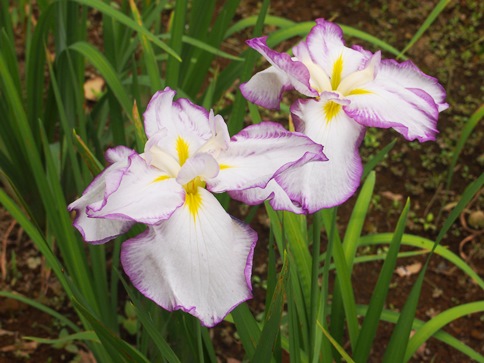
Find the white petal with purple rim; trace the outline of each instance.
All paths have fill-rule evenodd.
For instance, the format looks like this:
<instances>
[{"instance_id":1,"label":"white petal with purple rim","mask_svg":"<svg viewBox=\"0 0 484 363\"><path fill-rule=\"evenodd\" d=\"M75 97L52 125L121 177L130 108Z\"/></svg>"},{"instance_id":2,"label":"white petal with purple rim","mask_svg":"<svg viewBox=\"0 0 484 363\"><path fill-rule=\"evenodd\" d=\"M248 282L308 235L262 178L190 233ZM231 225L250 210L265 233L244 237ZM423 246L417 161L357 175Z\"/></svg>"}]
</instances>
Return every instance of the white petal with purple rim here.
<instances>
[{"instance_id":1,"label":"white petal with purple rim","mask_svg":"<svg viewBox=\"0 0 484 363\"><path fill-rule=\"evenodd\" d=\"M147 165L144 159L137 155L133 155L129 158L130 165L119 181L118 179L119 186L116 191L100 202L91 204L87 208L87 212L88 216L92 217L134 221L149 224L154 224L162 220L169 218L174 211L184 203L185 197L185 192L182 186L176 182L176 180L163 173L158 169Z\"/></svg>"},{"instance_id":2,"label":"white petal with purple rim","mask_svg":"<svg viewBox=\"0 0 484 363\"><path fill-rule=\"evenodd\" d=\"M247 41L247 44L261 54L275 67L282 72L286 74L291 85L299 92L307 96L317 96L317 92L311 89L309 84L310 76L309 72L302 62L293 60L288 54L277 52L269 48L266 44L267 37L263 37L259 38L255 38Z\"/></svg>"},{"instance_id":3,"label":"white petal with purple rim","mask_svg":"<svg viewBox=\"0 0 484 363\"><path fill-rule=\"evenodd\" d=\"M271 122L264 122L249 126L233 137L229 147L226 151L221 152L217 159L220 165L220 171L217 177L207 181L207 189L213 192L221 192L231 190L239 190L254 187L264 187L274 175L289 167L307 154L311 156L307 160L325 160L321 145L315 143L303 135L287 131L279 124Z\"/></svg>"},{"instance_id":4,"label":"white petal with purple rim","mask_svg":"<svg viewBox=\"0 0 484 363\"><path fill-rule=\"evenodd\" d=\"M240 84L240 89L244 97L251 102L257 105L270 109L279 109L282 98L282 94L286 91L293 89L293 87L287 75L276 67L272 66L263 71L256 73L248 82Z\"/></svg>"},{"instance_id":5,"label":"white petal with purple rim","mask_svg":"<svg viewBox=\"0 0 484 363\"><path fill-rule=\"evenodd\" d=\"M312 162L295 169L288 169L274 178L282 188L295 200L300 200L302 205L311 213L323 208L327 208L341 204L354 194L359 185L362 172L362 166L358 148L363 138L365 128L352 120L341 110L328 122L324 110L324 101L319 102L315 100L300 100L295 102L291 108L297 131L303 132L314 141L324 145L324 152L329 160L323 163Z\"/></svg>"},{"instance_id":6,"label":"white petal with purple rim","mask_svg":"<svg viewBox=\"0 0 484 363\"><path fill-rule=\"evenodd\" d=\"M393 128L403 135L406 139L411 140L417 139L421 141L434 140L437 132L436 126L438 115L438 107L431 96L423 90L417 89L407 89L399 85L396 80L378 77L374 82L370 82L362 87L363 92L352 95L351 93L347 97L351 102L348 106L344 106L344 110L347 115L362 125L367 126L386 128Z\"/></svg>"},{"instance_id":7,"label":"white petal with purple rim","mask_svg":"<svg viewBox=\"0 0 484 363\"><path fill-rule=\"evenodd\" d=\"M396 83L405 88L420 89L424 91L432 97L434 101L438 106L438 111L440 112L448 108L448 105L445 101L446 93L443 87L438 82L436 78L426 75L421 71L410 61L406 61L400 64L394 60L382 60L377 79L386 79L391 80Z\"/></svg>"},{"instance_id":8,"label":"white petal with purple rim","mask_svg":"<svg viewBox=\"0 0 484 363\"><path fill-rule=\"evenodd\" d=\"M234 199L241 201L246 204L251 205L256 205L262 203L267 200L274 210L284 210L299 214L305 213L299 202L291 200L288 195L274 179L271 179L264 189L258 187L235 191L229 191L228 194Z\"/></svg>"},{"instance_id":9,"label":"white petal with purple rim","mask_svg":"<svg viewBox=\"0 0 484 363\"><path fill-rule=\"evenodd\" d=\"M135 152L127 148L122 147L120 148L111 149L106 153L109 160L118 160L96 177L86 189L81 197L68 206L69 211L76 210L76 215L73 224L79 231L86 242L97 244L104 243L124 233L130 229L133 223L129 221L89 218L86 213L86 208L88 205L102 201L106 194L106 176L119 174L120 176L124 172L128 164L128 155Z\"/></svg>"},{"instance_id":10,"label":"white petal with purple rim","mask_svg":"<svg viewBox=\"0 0 484 363\"><path fill-rule=\"evenodd\" d=\"M328 76L332 76L337 61L341 56L341 77L344 78L349 74L359 69L365 58L362 53L350 48L344 46L343 33L339 26L323 19L316 19L317 25L312 28L305 41L313 62L319 65L325 71Z\"/></svg>"},{"instance_id":11,"label":"white petal with purple rim","mask_svg":"<svg viewBox=\"0 0 484 363\"><path fill-rule=\"evenodd\" d=\"M177 136L181 136L196 148L211 136L210 128L208 122L208 112L200 106L194 104L186 99L180 99L173 101L176 92L167 87L165 90L157 92L152 98L144 114L145 131L148 139L162 129L166 129L168 134L176 140Z\"/></svg>"},{"instance_id":12,"label":"white petal with purple rim","mask_svg":"<svg viewBox=\"0 0 484 363\"><path fill-rule=\"evenodd\" d=\"M205 326L211 327L217 324L234 308L242 302L252 297L250 280L253 252L257 238L256 233L249 227L231 218L220 205L213 195L199 187L200 203L194 216L190 207L185 205L177 210L170 219L148 229L145 233L122 244L121 259L124 270L138 290L164 308L171 311L180 309L199 318Z\"/></svg>"}]
</instances>

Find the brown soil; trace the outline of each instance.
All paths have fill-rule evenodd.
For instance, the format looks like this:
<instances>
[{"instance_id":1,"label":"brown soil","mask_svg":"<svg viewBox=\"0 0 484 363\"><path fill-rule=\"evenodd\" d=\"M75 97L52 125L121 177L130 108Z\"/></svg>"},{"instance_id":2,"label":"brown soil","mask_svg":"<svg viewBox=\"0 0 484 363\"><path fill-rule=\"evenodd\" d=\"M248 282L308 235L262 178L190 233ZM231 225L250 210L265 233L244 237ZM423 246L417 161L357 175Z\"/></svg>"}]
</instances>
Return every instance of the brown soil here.
<instances>
[{"instance_id":1,"label":"brown soil","mask_svg":"<svg viewBox=\"0 0 484 363\"><path fill-rule=\"evenodd\" d=\"M451 190L445 191L443 187L449 160L463 124L480 103L483 66L482 48L483 30L477 24L482 23L483 5L476 1L451 1L433 25L409 51L407 55L425 72L438 77L446 88L451 108L442 114L439 123L440 136L436 143L407 143L390 130L372 131L362 147L362 156L366 158L396 137L398 141L387 160L378 167L375 195L364 233L392 231L406 198L412 198L412 213L407 231L433 239L448 211L444 210L441 220L437 218L442 207L456 200L468 184L483 171L482 128L474 130L458 162ZM435 5L436 1L372 1L371 5L363 1L323 1L289 0L273 2L269 13L298 21L307 21L321 17L354 27L381 38L399 49L403 48ZM76 321L57 282L47 272L40 254L17 226L11 228L13 220L5 211L0 209L0 289L17 292L41 301L59 311L64 312ZM62 327L47 315L29 306L10 299L0 298L0 362L56 362L69 361L75 356L66 350L22 340L23 336L57 338ZM417 314L418 318L425 320L455 305L484 299L484 292L462 273L435 255L427 273ZM484 275L484 245L483 234L478 234L466 225L470 213L483 208L482 196L475 199L442 243L456 253L461 253L480 275ZM484 355L484 314L475 314L451 323L445 330ZM235 336L233 326L223 322L213 330L217 352L222 361L236 362L243 359L243 348ZM379 263L356 264L353 282L358 303L368 303L381 266ZM412 362L468 362L469 358L431 338ZM259 232L259 243L255 253L254 275L258 281L264 281L266 274L268 230L264 222L265 214L261 209L251 225ZM391 309L401 309L417 275L401 277L395 274L387 305ZM389 339L393 325L382 322L372 354L371 362L379 362ZM255 314L262 312L265 295L262 283L254 283L254 298L249 304ZM238 16L241 18L258 13L257 1L242 1ZM354 198L340 209L339 226L344 230ZM409 266L423 261L424 257L401 260L397 266ZM349 44L356 43L375 51L374 47L358 40L348 38ZM434 214L434 221L424 219L430 213Z\"/></svg>"}]
</instances>

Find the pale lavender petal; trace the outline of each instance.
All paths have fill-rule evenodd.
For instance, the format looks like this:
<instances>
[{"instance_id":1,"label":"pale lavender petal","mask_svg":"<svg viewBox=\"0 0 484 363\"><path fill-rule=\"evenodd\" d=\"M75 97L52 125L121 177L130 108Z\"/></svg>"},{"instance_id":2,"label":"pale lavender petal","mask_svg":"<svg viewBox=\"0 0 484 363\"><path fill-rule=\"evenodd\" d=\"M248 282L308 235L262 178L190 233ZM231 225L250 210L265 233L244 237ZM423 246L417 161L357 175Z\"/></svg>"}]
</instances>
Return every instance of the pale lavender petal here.
<instances>
[{"instance_id":1,"label":"pale lavender petal","mask_svg":"<svg viewBox=\"0 0 484 363\"><path fill-rule=\"evenodd\" d=\"M365 91L347 96L351 103L343 108L347 115L362 125L367 126L386 128L393 128L404 136L408 140L418 139L420 141L434 140L437 133L438 106L430 95L421 89L405 88L398 84L398 79L391 79L383 78L379 75L374 81L367 84L361 88Z\"/></svg>"},{"instance_id":2,"label":"pale lavender petal","mask_svg":"<svg viewBox=\"0 0 484 363\"><path fill-rule=\"evenodd\" d=\"M208 122L208 113L204 108L194 104L187 99L182 98L175 101L173 99L176 93L168 87L165 90L157 92L152 98L144 114L145 131L148 139L162 129L166 129L168 134L175 138L180 134L192 144L198 143L199 145L212 136Z\"/></svg>"},{"instance_id":3,"label":"pale lavender petal","mask_svg":"<svg viewBox=\"0 0 484 363\"><path fill-rule=\"evenodd\" d=\"M146 161L136 154L129 157L130 164L123 174L121 178L114 178L112 183L117 182L118 186L115 191L106 196L99 202L90 204L87 208L87 213L89 217L134 221L147 224L155 224L170 217L176 209L184 203L185 197L185 192L182 186L176 182L176 180L168 175L163 173L158 169L147 165ZM107 183L110 178L106 178Z\"/></svg>"},{"instance_id":4,"label":"pale lavender petal","mask_svg":"<svg viewBox=\"0 0 484 363\"><path fill-rule=\"evenodd\" d=\"M92 218L88 217L86 210L88 205L102 201L106 196L113 192L116 187L113 183L106 185L106 179L118 179L128 167L128 156L136 153L132 150L124 147L117 148L106 151L106 158L112 161L116 160L113 164L108 167L100 174L96 177L86 189L81 197L68 206L68 211L75 211L76 215L73 224L79 231L86 242L97 244L104 243L124 233L130 229L134 222L127 221Z\"/></svg>"},{"instance_id":5,"label":"pale lavender petal","mask_svg":"<svg viewBox=\"0 0 484 363\"><path fill-rule=\"evenodd\" d=\"M323 161L327 159L322 152L322 146L315 143L302 134L289 132L280 125L272 122L263 122L256 125L252 125L246 128L233 137L228 149L220 153L217 159L220 166L220 171L216 178L207 180L207 189L217 193L232 190L240 190L255 187L263 187L277 174L290 167L302 159L308 162L312 160L317 161Z\"/></svg>"},{"instance_id":6,"label":"pale lavender petal","mask_svg":"<svg viewBox=\"0 0 484 363\"><path fill-rule=\"evenodd\" d=\"M167 310L182 310L199 318L204 326L212 327L221 321L236 306L252 297L250 281L254 248L257 240L257 234L249 227L231 218L220 205L213 195L204 189L199 188L200 203L194 215L193 208L185 205L177 210L169 219L149 228L146 232L122 244L121 259L123 267L135 287L146 296Z\"/></svg>"},{"instance_id":7,"label":"pale lavender petal","mask_svg":"<svg viewBox=\"0 0 484 363\"><path fill-rule=\"evenodd\" d=\"M323 208L328 208L341 204L354 194L359 185L363 168L359 154L358 149L364 136L365 128L347 117L343 111L338 112L331 120L327 120L324 110L324 101L308 100L299 100L290 108L297 131L303 132L314 141L324 145L324 152L329 160L323 163L312 162L294 169L288 169L274 177L278 184L290 195L291 199L300 201L303 208L311 213Z\"/></svg>"},{"instance_id":8,"label":"pale lavender petal","mask_svg":"<svg viewBox=\"0 0 484 363\"><path fill-rule=\"evenodd\" d=\"M307 96L317 96L317 92L311 89L309 81L310 81L310 75L308 70L304 64L291 58L287 53L279 53L269 48L266 44L267 37L262 37L260 38L255 38L247 41L248 45L259 52L262 55L279 71L285 74L291 86L299 92ZM281 82L281 84L287 85L286 82Z\"/></svg>"},{"instance_id":9,"label":"pale lavender petal","mask_svg":"<svg viewBox=\"0 0 484 363\"><path fill-rule=\"evenodd\" d=\"M244 97L251 102L262 107L269 109L279 109L283 93L294 88L291 83L286 73L273 66L271 66L265 70L257 73L247 82L240 85L240 89Z\"/></svg>"},{"instance_id":10,"label":"pale lavender petal","mask_svg":"<svg viewBox=\"0 0 484 363\"><path fill-rule=\"evenodd\" d=\"M445 101L446 93L443 87L436 78L430 76L424 73L409 60L399 64L396 60L383 60L381 64L377 80L382 79L387 79L392 81L407 89L420 89L432 97L433 101L437 104L439 113L440 112L448 108L448 104Z\"/></svg>"}]
</instances>

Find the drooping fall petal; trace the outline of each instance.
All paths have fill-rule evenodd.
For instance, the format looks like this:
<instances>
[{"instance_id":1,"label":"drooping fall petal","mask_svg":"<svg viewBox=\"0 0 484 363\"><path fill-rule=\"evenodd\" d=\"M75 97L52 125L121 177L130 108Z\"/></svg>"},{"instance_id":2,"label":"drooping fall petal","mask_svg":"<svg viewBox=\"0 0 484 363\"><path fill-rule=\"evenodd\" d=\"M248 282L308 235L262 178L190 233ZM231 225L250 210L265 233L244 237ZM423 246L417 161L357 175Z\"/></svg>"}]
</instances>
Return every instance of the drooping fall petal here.
<instances>
[{"instance_id":1,"label":"drooping fall petal","mask_svg":"<svg viewBox=\"0 0 484 363\"><path fill-rule=\"evenodd\" d=\"M195 198L180 208L166 221L150 227L141 235L125 242L122 246L121 259L124 269L137 289L158 304L168 310L183 310L199 318L205 326L212 327L222 320L236 305L252 297L250 280L253 252L257 238L256 233L250 228L231 218L220 205L213 195L200 187ZM188 203L197 203L196 208Z\"/></svg>"}]
</instances>

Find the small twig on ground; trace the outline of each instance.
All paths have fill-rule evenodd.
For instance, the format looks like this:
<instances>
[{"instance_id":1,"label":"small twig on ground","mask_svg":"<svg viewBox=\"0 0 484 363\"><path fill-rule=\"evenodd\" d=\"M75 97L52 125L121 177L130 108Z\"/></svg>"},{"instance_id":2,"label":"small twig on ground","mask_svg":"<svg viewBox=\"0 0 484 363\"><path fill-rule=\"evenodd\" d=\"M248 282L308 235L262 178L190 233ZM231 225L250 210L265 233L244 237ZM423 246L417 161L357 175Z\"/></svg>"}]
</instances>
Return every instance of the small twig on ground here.
<instances>
[{"instance_id":1,"label":"small twig on ground","mask_svg":"<svg viewBox=\"0 0 484 363\"><path fill-rule=\"evenodd\" d=\"M16 220L13 220L10 224L2 240L2 249L0 257L0 268L2 279L2 281L6 281L7 275L7 247L8 239L12 231L16 224Z\"/></svg>"}]
</instances>

